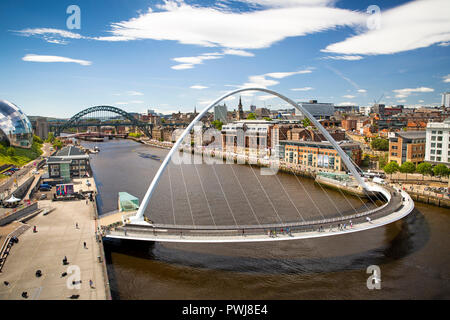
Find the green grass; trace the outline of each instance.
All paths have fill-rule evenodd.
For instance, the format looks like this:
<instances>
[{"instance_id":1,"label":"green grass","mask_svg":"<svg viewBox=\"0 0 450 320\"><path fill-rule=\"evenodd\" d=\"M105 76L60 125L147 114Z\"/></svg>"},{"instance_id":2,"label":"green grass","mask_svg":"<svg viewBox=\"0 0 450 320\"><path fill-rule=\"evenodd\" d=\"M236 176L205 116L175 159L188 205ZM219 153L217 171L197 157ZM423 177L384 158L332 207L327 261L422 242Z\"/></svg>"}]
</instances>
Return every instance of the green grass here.
<instances>
[{"instance_id":1,"label":"green grass","mask_svg":"<svg viewBox=\"0 0 450 320\"><path fill-rule=\"evenodd\" d=\"M41 149L43 145L35 142L34 141L31 149L25 149L16 147L12 147L14 150L14 156L11 156L6 153L6 149L0 149L0 165L7 164L12 164L18 167L20 167L37 158L43 153ZM4 177L4 175L0 175Z\"/></svg>"}]
</instances>

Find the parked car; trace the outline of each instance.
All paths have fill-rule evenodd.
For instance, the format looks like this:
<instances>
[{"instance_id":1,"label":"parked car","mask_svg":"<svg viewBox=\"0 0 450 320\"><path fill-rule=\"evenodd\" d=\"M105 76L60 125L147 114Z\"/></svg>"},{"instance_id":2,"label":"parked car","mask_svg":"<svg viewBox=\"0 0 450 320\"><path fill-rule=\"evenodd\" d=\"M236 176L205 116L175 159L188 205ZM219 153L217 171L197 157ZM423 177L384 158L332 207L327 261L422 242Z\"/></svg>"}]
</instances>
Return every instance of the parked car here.
<instances>
[{"instance_id":1,"label":"parked car","mask_svg":"<svg viewBox=\"0 0 450 320\"><path fill-rule=\"evenodd\" d=\"M52 187L48 184L44 183L45 184L41 184L39 187L39 190L44 191L50 191Z\"/></svg>"},{"instance_id":2,"label":"parked car","mask_svg":"<svg viewBox=\"0 0 450 320\"><path fill-rule=\"evenodd\" d=\"M47 195L45 194L41 194L40 198L38 199L41 200L47 199Z\"/></svg>"}]
</instances>

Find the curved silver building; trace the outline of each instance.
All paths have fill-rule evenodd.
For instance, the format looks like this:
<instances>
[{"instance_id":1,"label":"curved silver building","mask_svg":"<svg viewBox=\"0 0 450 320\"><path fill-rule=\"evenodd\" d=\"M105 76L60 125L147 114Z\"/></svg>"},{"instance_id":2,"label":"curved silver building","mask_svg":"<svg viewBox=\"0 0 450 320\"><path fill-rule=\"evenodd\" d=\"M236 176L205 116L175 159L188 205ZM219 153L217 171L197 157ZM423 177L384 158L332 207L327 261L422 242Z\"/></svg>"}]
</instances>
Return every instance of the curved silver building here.
<instances>
[{"instance_id":1,"label":"curved silver building","mask_svg":"<svg viewBox=\"0 0 450 320\"><path fill-rule=\"evenodd\" d=\"M32 125L26 115L14 104L8 101L4 100L0 100L0 131L1 139L7 141L12 146L26 148L31 148L33 137Z\"/></svg>"}]
</instances>

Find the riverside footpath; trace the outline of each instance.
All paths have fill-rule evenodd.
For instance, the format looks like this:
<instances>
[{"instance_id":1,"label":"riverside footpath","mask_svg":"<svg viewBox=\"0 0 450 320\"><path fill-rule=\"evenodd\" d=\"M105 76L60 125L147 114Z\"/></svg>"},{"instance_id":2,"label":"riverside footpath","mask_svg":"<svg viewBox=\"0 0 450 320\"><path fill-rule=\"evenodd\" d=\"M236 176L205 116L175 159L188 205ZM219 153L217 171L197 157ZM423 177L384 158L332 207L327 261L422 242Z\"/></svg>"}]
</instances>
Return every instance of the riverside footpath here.
<instances>
[{"instance_id":1,"label":"riverside footpath","mask_svg":"<svg viewBox=\"0 0 450 320\"><path fill-rule=\"evenodd\" d=\"M69 201L58 201L44 200L39 202L39 206L55 209L46 215L41 213L26 222L31 227L19 237L19 242L13 246L0 275L0 300L61 300L65 299L98 300L110 299L110 295L103 251L103 245L97 234L97 216L95 202L87 200ZM88 189L95 190L95 183L93 178L89 178L91 185ZM86 191L86 186L80 183L75 185L75 189L83 187ZM64 265L63 260L66 256L68 264ZM37 275L37 270L41 270L41 276ZM35 225L37 232L32 232ZM80 179L84 181L88 179Z\"/></svg>"}]
</instances>

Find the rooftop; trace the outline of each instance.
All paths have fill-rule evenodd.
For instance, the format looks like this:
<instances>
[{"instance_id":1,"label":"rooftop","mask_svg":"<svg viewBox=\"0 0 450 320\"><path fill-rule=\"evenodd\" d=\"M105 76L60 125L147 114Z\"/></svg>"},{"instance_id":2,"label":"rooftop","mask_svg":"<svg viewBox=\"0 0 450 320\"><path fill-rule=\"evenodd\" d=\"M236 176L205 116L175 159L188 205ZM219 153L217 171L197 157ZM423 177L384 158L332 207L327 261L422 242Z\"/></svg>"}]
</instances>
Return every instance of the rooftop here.
<instances>
[{"instance_id":1,"label":"rooftop","mask_svg":"<svg viewBox=\"0 0 450 320\"><path fill-rule=\"evenodd\" d=\"M426 135L426 132L424 131L404 131L402 132L397 132L397 135L403 138L410 139L425 139Z\"/></svg>"},{"instance_id":2,"label":"rooftop","mask_svg":"<svg viewBox=\"0 0 450 320\"><path fill-rule=\"evenodd\" d=\"M333 147L330 142L326 141L317 142L315 141L310 141L292 140L280 140L280 143L289 144L295 144L300 145L298 144L304 145L322 147ZM359 144L350 142L337 142L340 147L352 147L356 146L359 147Z\"/></svg>"},{"instance_id":3,"label":"rooftop","mask_svg":"<svg viewBox=\"0 0 450 320\"><path fill-rule=\"evenodd\" d=\"M81 155L85 155L85 151L84 153L80 148L73 146L67 146L65 147L64 147L59 151L56 154L56 156L60 157L77 156Z\"/></svg>"}]
</instances>

